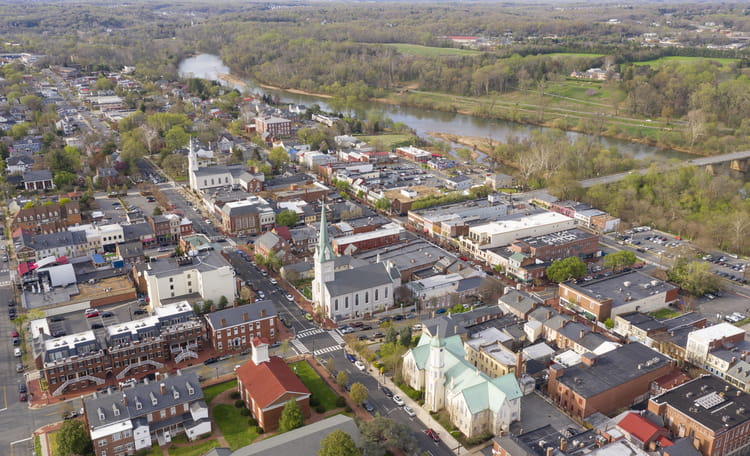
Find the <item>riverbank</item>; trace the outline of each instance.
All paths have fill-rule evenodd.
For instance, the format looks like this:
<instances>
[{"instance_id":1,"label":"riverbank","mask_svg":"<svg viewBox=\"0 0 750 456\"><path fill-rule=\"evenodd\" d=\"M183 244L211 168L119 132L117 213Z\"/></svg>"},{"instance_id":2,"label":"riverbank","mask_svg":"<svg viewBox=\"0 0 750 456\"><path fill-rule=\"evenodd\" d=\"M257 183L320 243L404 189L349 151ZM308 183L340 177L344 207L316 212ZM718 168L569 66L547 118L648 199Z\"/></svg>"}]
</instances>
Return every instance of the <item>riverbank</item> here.
<instances>
[{"instance_id":1,"label":"riverbank","mask_svg":"<svg viewBox=\"0 0 750 456\"><path fill-rule=\"evenodd\" d=\"M230 74L226 73L218 73L217 76L220 79L231 84L233 84L242 87L247 87L247 83L243 80L240 78Z\"/></svg>"},{"instance_id":2,"label":"riverbank","mask_svg":"<svg viewBox=\"0 0 750 456\"><path fill-rule=\"evenodd\" d=\"M259 82L256 84L262 88L292 93L300 95L317 97L327 99L332 99L333 97L332 95L305 91L297 89L287 88L283 88Z\"/></svg>"}]
</instances>

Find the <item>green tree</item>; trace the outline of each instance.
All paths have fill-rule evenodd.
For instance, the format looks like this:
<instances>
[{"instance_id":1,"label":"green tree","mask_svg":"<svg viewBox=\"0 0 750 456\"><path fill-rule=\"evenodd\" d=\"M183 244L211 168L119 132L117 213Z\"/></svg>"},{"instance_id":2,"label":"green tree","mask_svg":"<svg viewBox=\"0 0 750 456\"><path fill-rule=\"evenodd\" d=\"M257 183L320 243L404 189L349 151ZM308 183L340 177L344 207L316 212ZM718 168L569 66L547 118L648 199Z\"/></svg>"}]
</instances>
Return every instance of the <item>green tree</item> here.
<instances>
[{"instance_id":1,"label":"green tree","mask_svg":"<svg viewBox=\"0 0 750 456\"><path fill-rule=\"evenodd\" d=\"M76 174L66 171L60 171L55 174L53 179L54 185L58 188L65 188L73 184L76 180L78 176Z\"/></svg>"},{"instance_id":2,"label":"green tree","mask_svg":"<svg viewBox=\"0 0 750 456\"><path fill-rule=\"evenodd\" d=\"M292 399L285 404L279 419L279 427L281 432L286 432L302 426L303 422L303 415L300 407L296 400Z\"/></svg>"},{"instance_id":3,"label":"green tree","mask_svg":"<svg viewBox=\"0 0 750 456\"><path fill-rule=\"evenodd\" d=\"M58 448L58 454L65 456L87 456L93 454L93 448L92 443L86 430L83 422L79 420L69 420L64 422L56 436Z\"/></svg>"},{"instance_id":4,"label":"green tree","mask_svg":"<svg viewBox=\"0 0 750 456\"><path fill-rule=\"evenodd\" d=\"M391 200L385 197L383 197L376 201L375 205L376 209L386 212L391 210Z\"/></svg>"},{"instance_id":5,"label":"green tree","mask_svg":"<svg viewBox=\"0 0 750 456\"><path fill-rule=\"evenodd\" d=\"M290 227L296 225L299 221L299 217L295 211L289 209L285 209L280 212L276 217L276 223L277 225Z\"/></svg>"},{"instance_id":6,"label":"green tree","mask_svg":"<svg viewBox=\"0 0 750 456\"><path fill-rule=\"evenodd\" d=\"M607 318L604 322L605 327L608 329L612 329L615 325L614 320L613 322L612 318Z\"/></svg>"},{"instance_id":7,"label":"green tree","mask_svg":"<svg viewBox=\"0 0 750 456\"><path fill-rule=\"evenodd\" d=\"M203 302L202 311L202 313L206 314L211 312L214 304L212 300L208 299Z\"/></svg>"},{"instance_id":8,"label":"green tree","mask_svg":"<svg viewBox=\"0 0 750 456\"><path fill-rule=\"evenodd\" d=\"M411 328L407 326L401 329L399 335L399 344L403 346L407 347L411 344L412 334Z\"/></svg>"},{"instance_id":9,"label":"green tree","mask_svg":"<svg viewBox=\"0 0 750 456\"><path fill-rule=\"evenodd\" d=\"M95 85L95 89L99 91L112 90L114 89L114 84L111 79L105 77L102 77L98 78Z\"/></svg>"},{"instance_id":10,"label":"green tree","mask_svg":"<svg viewBox=\"0 0 750 456\"><path fill-rule=\"evenodd\" d=\"M346 372L342 370L337 373L336 380L337 385L341 387L342 389L345 388L348 383L348 376Z\"/></svg>"},{"instance_id":11,"label":"green tree","mask_svg":"<svg viewBox=\"0 0 750 456\"><path fill-rule=\"evenodd\" d=\"M281 169L281 167L288 163L289 163L290 159L288 153L284 148L279 146L280 147L274 147L269 153L268 158L273 164L274 169L277 171Z\"/></svg>"},{"instance_id":12,"label":"green tree","mask_svg":"<svg viewBox=\"0 0 750 456\"><path fill-rule=\"evenodd\" d=\"M392 326L387 329L384 339L384 342L393 344L397 342L398 341L398 337L399 335L397 329Z\"/></svg>"},{"instance_id":13,"label":"green tree","mask_svg":"<svg viewBox=\"0 0 750 456\"><path fill-rule=\"evenodd\" d=\"M637 260L637 258L634 253L628 250L622 250L617 252L606 255L603 262L604 266L613 270L614 271L626 267L633 265Z\"/></svg>"},{"instance_id":14,"label":"green tree","mask_svg":"<svg viewBox=\"0 0 750 456\"><path fill-rule=\"evenodd\" d=\"M701 261L689 261L683 257L679 257L671 268L667 272L669 279L675 282L684 290L690 294L698 296L708 293L714 292L720 289L720 279L710 270L710 263Z\"/></svg>"},{"instance_id":15,"label":"green tree","mask_svg":"<svg viewBox=\"0 0 750 456\"><path fill-rule=\"evenodd\" d=\"M182 126L173 126L165 135L165 139L166 149L170 152L188 145L190 135L186 133Z\"/></svg>"},{"instance_id":16,"label":"green tree","mask_svg":"<svg viewBox=\"0 0 750 456\"><path fill-rule=\"evenodd\" d=\"M560 282L585 275L587 271L587 266L579 257L573 256L561 260L555 261L546 269L546 274L549 279L554 282Z\"/></svg>"},{"instance_id":17,"label":"green tree","mask_svg":"<svg viewBox=\"0 0 750 456\"><path fill-rule=\"evenodd\" d=\"M219 300L218 305L218 309L220 310L225 308L228 304L228 300L226 296L222 295Z\"/></svg>"},{"instance_id":18,"label":"green tree","mask_svg":"<svg viewBox=\"0 0 750 456\"><path fill-rule=\"evenodd\" d=\"M396 422L392 419L379 416L370 421L362 421L359 426L360 431L363 439L363 456L383 456L391 448L398 448L404 451L405 454L410 454L415 450L416 442L408 428Z\"/></svg>"},{"instance_id":19,"label":"green tree","mask_svg":"<svg viewBox=\"0 0 750 456\"><path fill-rule=\"evenodd\" d=\"M321 447L318 452L318 456L361 456L361 453L351 436L342 430L335 430L321 440Z\"/></svg>"},{"instance_id":20,"label":"green tree","mask_svg":"<svg viewBox=\"0 0 750 456\"><path fill-rule=\"evenodd\" d=\"M162 210L159 206L156 206L153 210L152 216L158 216L162 215L163 211Z\"/></svg>"},{"instance_id":21,"label":"green tree","mask_svg":"<svg viewBox=\"0 0 750 456\"><path fill-rule=\"evenodd\" d=\"M366 387L361 383L357 382L353 384L352 383L349 394L352 401L358 404L362 403L367 399L368 395L368 391Z\"/></svg>"}]
</instances>

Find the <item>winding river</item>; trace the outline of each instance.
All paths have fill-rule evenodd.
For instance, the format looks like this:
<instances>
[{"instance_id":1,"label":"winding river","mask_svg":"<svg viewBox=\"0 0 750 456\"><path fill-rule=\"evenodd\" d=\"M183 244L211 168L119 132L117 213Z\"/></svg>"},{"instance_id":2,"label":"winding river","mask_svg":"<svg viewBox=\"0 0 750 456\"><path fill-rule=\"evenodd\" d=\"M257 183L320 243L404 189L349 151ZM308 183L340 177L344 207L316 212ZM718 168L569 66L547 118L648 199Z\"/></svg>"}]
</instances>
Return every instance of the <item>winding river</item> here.
<instances>
[{"instance_id":1,"label":"winding river","mask_svg":"<svg viewBox=\"0 0 750 456\"><path fill-rule=\"evenodd\" d=\"M374 112L411 127L419 136L427 136L427 132L438 132L466 136L490 138L496 141L505 141L509 136L525 137L535 130L544 130L545 127L530 126L503 120L482 118L461 114L414 107L393 105L374 102L361 102L353 111L361 118L367 114ZM217 76L223 74L230 74L230 70L217 55L200 54L182 61L179 66L179 74L183 77L195 77L218 81L227 84ZM654 155L668 158L690 159L695 157L689 154L621 140L602 137L596 138L605 148L616 147L622 152L631 154L638 159ZM246 85L237 89L244 91L278 96L281 102L306 105L319 104L324 111L335 111L326 102L326 98L258 87L250 81L245 81ZM568 137L591 136L583 133L568 132Z\"/></svg>"}]
</instances>

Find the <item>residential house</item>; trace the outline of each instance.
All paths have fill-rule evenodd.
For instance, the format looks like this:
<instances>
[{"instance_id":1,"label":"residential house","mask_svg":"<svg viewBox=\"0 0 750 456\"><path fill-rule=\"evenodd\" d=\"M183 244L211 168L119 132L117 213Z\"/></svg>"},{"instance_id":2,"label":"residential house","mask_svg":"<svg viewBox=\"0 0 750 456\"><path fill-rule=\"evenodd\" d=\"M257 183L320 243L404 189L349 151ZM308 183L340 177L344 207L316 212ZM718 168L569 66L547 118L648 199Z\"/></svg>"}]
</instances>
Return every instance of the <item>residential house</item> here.
<instances>
[{"instance_id":1,"label":"residential house","mask_svg":"<svg viewBox=\"0 0 750 456\"><path fill-rule=\"evenodd\" d=\"M255 253L266 257L273 251L282 262L282 264L289 264L295 262L295 258L292 253L292 247L290 243L277 234L271 231L267 231L256 239L254 245L254 249Z\"/></svg>"},{"instance_id":2,"label":"residential house","mask_svg":"<svg viewBox=\"0 0 750 456\"><path fill-rule=\"evenodd\" d=\"M575 419L583 420L595 412L610 414L621 408L640 402L647 398L652 382L672 372L674 363L668 358L638 342L634 342L600 355L585 353L581 356L582 362L569 368L556 363L549 367L549 376L547 392L553 403Z\"/></svg>"},{"instance_id":3,"label":"residential house","mask_svg":"<svg viewBox=\"0 0 750 456\"><path fill-rule=\"evenodd\" d=\"M11 147L10 156L25 155L29 156L40 152L43 145L41 137L26 137L19 140L14 141Z\"/></svg>"},{"instance_id":4,"label":"residential house","mask_svg":"<svg viewBox=\"0 0 750 456\"><path fill-rule=\"evenodd\" d=\"M460 174L455 176L446 178L445 182L446 182L447 187L453 190L460 191L468 190L472 186L473 182L471 178L465 175Z\"/></svg>"},{"instance_id":5,"label":"residential house","mask_svg":"<svg viewBox=\"0 0 750 456\"><path fill-rule=\"evenodd\" d=\"M25 191L51 190L55 188L52 173L48 170L40 170L36 171L27 171L22 174L22 179Z\"/></svg>"},{"instance_id":6,"label":"residential house","mask_svg":"<svg viewBox=\"0 0 750 456\"><path fill-rule=\"evenodd\" d=\"M67 227L77 225L81 223L81 216L79 203L76 201L70 201L63 204L56 203L20 209L15 215L11 226L13 231L20 230L26 231L32 234L43 234L64 231Z\"/></svg>"},{"instance_id":7,"label":"residential house","mask_svg":"<svg viewBox=\"0 0 750 456\"><path fill-rule=\"evenodd\" d=\"M145 261L145 257L142 243L138 241L133 241L116 244L116 254L122 259L125 264L133 264Z\"/></svg>"},{"instance_id":8,"label":"residential house","mask_svg":"<svg viewBox=\"0 0 750 456\"><path fill-rule=\"evenodd\" d=\"M206 315L208 338L217 352L224 352L232 350L238 351L251 347L251 343L256 337L275 342L279 338L280 324L273 302L268 300L235 307L230 307L212 312Z\"/></svg>"},{"instance_id":9,"label":"residential house","mask_svg":"<svg viewBox=\"0 0 750 456\"><path fill-rule=\"evenodd\" d=\"M297 401L302 413L303 418L309 418L311 414L310 401L311 393L307 388L282 358L268 355L268 341L257 337L252 340L252 358L236 369L238 388L242 399L260 426L266 432L275 431L278 427L282 411L286 403L291 400Z\"/></svg>"},{"instance_id":10,"label":"residential house","mask_svg":"<svg viewBox=\"0 0 750 456\"><path fill-rule=\"evenodd\" d=\"M120 181L120 176L118 171L113 168L109 167L99 167L96 174L95 178L98 185L105 187L115 185L119 185Z\"/></svg>"},{"instance_id":11,"label":"residential house","mask_svg":"<svg viewBox=\"0 0 750 456\"><path fill-rule=\"evenodd\" d=\"M195 440L212 431L208 410L198 378L195 373L182 373L178 371L176 375L159 377L157 381L140 384L118 391L110 391L106 393L95 393L83 400L85 424L96 456L113 456L131 454L143 450L149 450L154 442L161 446L169 444L175 436L185 433L188 440Z\"/></svg>"},{"instance_id":12,"label":"residential house","mask_svg":"<svg viewBox=\"0 0 750 456\"><path fill-rule=\"evenodd\" d=\"M6 161L6 167L7 174L21 174L26 172L30 170L34 163L34 159L29 155L22 155L18 155L9 157Z\"/></svg>"}]
</instances>

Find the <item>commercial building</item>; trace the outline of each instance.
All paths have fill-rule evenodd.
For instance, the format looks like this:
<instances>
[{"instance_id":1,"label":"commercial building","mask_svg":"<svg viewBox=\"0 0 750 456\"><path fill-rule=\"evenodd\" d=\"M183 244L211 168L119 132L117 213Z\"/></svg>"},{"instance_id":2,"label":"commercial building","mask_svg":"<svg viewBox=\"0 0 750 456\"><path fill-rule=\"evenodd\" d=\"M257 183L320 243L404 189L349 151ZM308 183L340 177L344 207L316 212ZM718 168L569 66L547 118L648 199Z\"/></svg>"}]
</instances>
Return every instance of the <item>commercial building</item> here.
<instances>
[{"instance_id":1,"label":"commercial building","mask_svg":"<svg viewBox=\"0 0 750 456\"><path fill-rule=\"evenodd\" d=\"M593 257L598 253L599 236L581 228L572 229L539 236L530 236L515 240L510 246L511 251L525 254L536 260L547 261L552 261L575 256L585 260Z\"/></svg>"},{"instance_id":2,"label":"commercial building","mask_svg":"<svg viewBox=\"0 0 750 456\"><path fill-rule=\"evenodd\" d=\"M13 219L11 227L13 231L20 229L28 232L31 234L44 234L62 231L66 230L68 226L72 226L82 223L79 203L76 201L70 201L63 204L56 203L20 209Z\"/></svg>"},{"instance_id":3,"label":"commercial building","mask_svg":"<svg viewBox=\"0 0 750 456\"><path fill-rule=\"evenodd\" d=\"M337 255L353 254L359 252L382 247L394 244L400 241L400 236L403 229L399 226L390 226L396 224L392 224L382 228L382 229L354 234L333 239L331 243L334 251Z\"/></svg>"},{"instance_id":4,"label":"commercial building","mask_svg":"<svg viewBox=\"0 0 750 456\"><path fill-rule=\"evenodd\" d=\"M119 456L133 454L138 451L151 448L153 441L161 446L169 444L175 436L185 433L189 440L195 440L201 436L210 433L212 429L207 407L197 376L191 372L183 374L178 371L176 375L168 376L164 374L155 381L137 385L118 391L110 390L106 393L96 393L84 400L84 414L85 422L96 456Z\"/></svg>"},{"instance_id":5,"label":"commercial building","mask_svg":"<svg viewBox=\"0 0 750 456\"><path fill-rule=\"evenodd\" d=\"M559 364L554 364L549 367L549 376L547 392L552 401L572 417L582 420L596 412L610 414L623 407L627 407L648 398L652 382L670 373L673 369L673 362L668 358L638 342L633 342L598 356L592 353L586 353L581 356L582 362L567 368Z\"/></svg>"},{"instance_id":6,"label":"commercial building","mask_svg":"<svg viewBox=\"0 0 750 456\"><path fill-rule=\"evenodd\" d=\"M270 230L275 225L275 212L265 199L257 196L250 196L246 199L223 203L218 209L217 214L221 220L222 228L226 231L235 234L258 234L262 232Z\"/></svg>"},{"instance_id":7,"label":"commercial building","mask_svg":"<svg viewBox=\"0 0 750 456\"><path fill-rule=\"evenodd\" d=\"M593 316L597 321L602 321L620 314L634 311L649 312L665 307L678 300L678 287L654 278L638 271L627 272L589 281L577 280L566 281L559 284L560 303L578 312Z\"/></svg>"},{"instance_id":8,"label":"commercial building","mask_svg":"<svg viewBox=\"0 0 750 456\"><path fill-rule=\"evenodd\" d=\"M291 121L288 119L272 116L260 117L255 118L256 131L260 134L268 133L275 137L286 137L291 135Z\"/></svg>"},{"instance_id":9,"label":"commercial building","mask_svg":"<svg viewBox=\"0 0 750 456\"><path fill-rule=\"evenodd\" d=\"M692 440L693 445L705 456L715 456L744 455L750 453L750 396L744 392L711 375L703 375L650 399L648 405L648 410L662 418L665 427L669 429L676 438L686 437Z\"/></svg>"}]
</instances>

